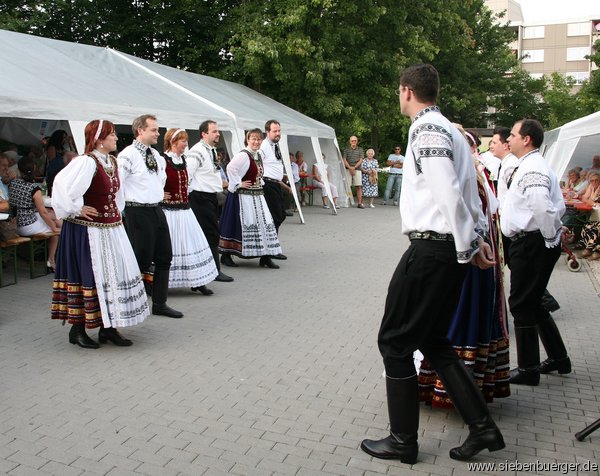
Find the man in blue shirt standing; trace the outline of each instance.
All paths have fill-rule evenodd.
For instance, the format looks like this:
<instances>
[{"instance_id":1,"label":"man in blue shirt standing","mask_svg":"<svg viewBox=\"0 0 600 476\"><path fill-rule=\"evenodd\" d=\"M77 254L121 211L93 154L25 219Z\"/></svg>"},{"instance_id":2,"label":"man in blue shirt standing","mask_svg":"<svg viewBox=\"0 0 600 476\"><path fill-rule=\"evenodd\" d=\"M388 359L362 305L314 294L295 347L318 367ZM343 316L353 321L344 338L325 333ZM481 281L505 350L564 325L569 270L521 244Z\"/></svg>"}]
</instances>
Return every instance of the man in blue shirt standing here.
<instances>
[{"instance_id":1,"label":"man in blue shirt standing","mask_svg":"<svg viewBox=\"0 0 600 476\"><path fill-rule=\"evenodd\" d=\"M387 205L391 193L395 187L396 191L394 197L394 205L398 206L402 182L404 157L401 153L401 148L398 144L394 149L394 153L389 155L387 161L387 166L390 167L387 180L384 196L383 205Z\"/></svg>"}]
</instances>

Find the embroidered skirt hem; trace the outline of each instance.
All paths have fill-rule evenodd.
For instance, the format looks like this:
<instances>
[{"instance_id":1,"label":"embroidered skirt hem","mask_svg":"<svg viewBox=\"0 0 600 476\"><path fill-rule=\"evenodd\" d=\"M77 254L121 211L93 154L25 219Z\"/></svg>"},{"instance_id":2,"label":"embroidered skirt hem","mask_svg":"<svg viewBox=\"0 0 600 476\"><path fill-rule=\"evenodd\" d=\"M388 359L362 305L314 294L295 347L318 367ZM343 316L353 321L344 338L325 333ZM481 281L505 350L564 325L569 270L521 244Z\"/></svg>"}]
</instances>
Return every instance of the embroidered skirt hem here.
<instances>
[{"instance_id":1,"label":"embroidered skirt hem","mask_svg":"<svg viewBox=\"0 0 600 476\"><path fill-rule=\"evenodd\" d=\"M198 287L212 282L219 274L210 248L206 238L192 210L188 209L164 209L169 228L173 254L169 276L169 288L175 288Z\"/></svg>"},{"instance_id":2,"label":"embroidered skirt hem","mask_svg":"<svg viewBox=\"0 0 600 476\"><path fill-rule=\"evenodd\" d=\"M221 234L219 242L219 251L223 253L230 253L245 258L276 255L282 253L275 226L263 195L257 195L229 193L224 207L221 219Z\"/></svg>"},{"instance_id":3,"label":"embroidered skirt hem","mask_svg":"<svg viewBox=\"0 0 600 476\"><path fill-rule=\"evenodd\" d=\"M66 320L71 324L85 322L86 328L103 327L129 327L143 322L150 314L147 298L136 259L123 226L103 228L97 227L89 227L65 221L62 228L57 253L51 313L51 318Z\"/></svg>"}]
</instances>

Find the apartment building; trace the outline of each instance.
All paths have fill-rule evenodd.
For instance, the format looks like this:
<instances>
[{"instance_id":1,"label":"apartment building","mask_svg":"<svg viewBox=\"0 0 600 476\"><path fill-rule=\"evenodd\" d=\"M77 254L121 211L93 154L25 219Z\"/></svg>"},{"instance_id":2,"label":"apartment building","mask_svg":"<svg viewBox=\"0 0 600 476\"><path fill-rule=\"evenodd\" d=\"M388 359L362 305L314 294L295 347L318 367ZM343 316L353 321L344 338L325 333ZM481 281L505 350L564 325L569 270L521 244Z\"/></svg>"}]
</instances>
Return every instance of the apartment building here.
<instances>
[{"instance_id":1,"label":"apartment building","mask_svg":"<svg viewBox=\"0 0 600 476\"><path fill-rule=\"evenodd\" d=\"M546 17L543 8L532 13L530 9L524 16L525 9L518 0L486 0L487 6L496 13L506 11L503 22L507 21L514 32L514 40L511 45L516 57L520 59L523 67L533 77L539 77L557 72L573 77L578 85L590 77L590 72L597 67L584 56L591 54L594 43L600 38L600 0L590 0L590 8L570 8L571 3L565 0L564 9L559 19Z\"/></svg>"}]
</instances>

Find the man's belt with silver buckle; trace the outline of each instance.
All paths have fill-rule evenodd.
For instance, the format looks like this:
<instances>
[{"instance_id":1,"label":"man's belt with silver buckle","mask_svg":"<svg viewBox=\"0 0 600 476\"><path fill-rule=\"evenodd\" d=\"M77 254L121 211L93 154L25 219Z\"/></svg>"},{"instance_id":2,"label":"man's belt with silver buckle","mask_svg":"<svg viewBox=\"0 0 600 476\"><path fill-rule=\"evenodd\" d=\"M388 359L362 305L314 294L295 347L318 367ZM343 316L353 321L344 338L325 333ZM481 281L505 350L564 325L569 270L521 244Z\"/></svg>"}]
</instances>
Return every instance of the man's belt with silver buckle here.
<instances>
[{"instance_id":1,"label":"man's belt with silver buckle","mask_svg":"<svg viewBox=\"0 0 600 476\"><path fill-rule=\"evenodd\" d=\"M432 231L427 231L423 232L410 232L408 236L410 240L424 240L439 241L443 241L454 242L453 234L443 234Z\"/></svg>"},{"instance_id":2,"label":"man's belt with silver buckle","mask_svg":"<svg viewBox=\"0 0 600 476\"><path fill-rule=\"evenodd\" d=\"M266 181L271 182L278 183L281 181L272 178L263 176L263 180Z\"/></svg>"},{"instance_id":3,"label":"man's belt with silver buckle","mask_svg":"<svg viewBox=\"0 0 600 476\"><path fill-rule=\"evenodd\" d=\"M509 238L511 242L513 242L531 235L540 234L540 230L536 230L534 231L525 231L519 232Z\"/></svg>"},{"instance_id":4,"label":"man's belt with silver buckle","mask_svg":"<svg viewBox=\"0 0 600 476\"><path fill-rule=\"evenodd\" d=\"M155 207L159 206L159 203L148 203L130 202L128 201L124 203L126 207Z\"/></svg>"}]
</instances>

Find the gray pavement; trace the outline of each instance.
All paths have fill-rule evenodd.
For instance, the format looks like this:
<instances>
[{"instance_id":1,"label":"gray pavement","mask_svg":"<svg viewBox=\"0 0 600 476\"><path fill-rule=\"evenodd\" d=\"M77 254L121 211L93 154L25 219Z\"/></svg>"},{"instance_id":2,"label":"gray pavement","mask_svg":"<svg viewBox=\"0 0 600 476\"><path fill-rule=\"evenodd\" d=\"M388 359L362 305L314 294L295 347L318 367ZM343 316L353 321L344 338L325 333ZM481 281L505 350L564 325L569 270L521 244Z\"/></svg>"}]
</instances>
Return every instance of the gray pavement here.
<instances>
[{"instance_id":1,"label":"gray pavement","mask_svg":"<svg viewBox=\"0 0 600 476\"><path fill-rule=\"evenodd\" d=\"M402 235L398 208L379 206L375 209L342 209L337 217L318 207L305 209L307 223L301 226L296 215L281 228L282 247L289 258L278 271L258 268L256 261L243 262L240 268L226 270L235 278L235 283L213 283L214 297L196 296L180 290L170 294L169 304L187 314L181 321L153 316L142 325L122 331L135 345L124 349L107 344L96 350L84 350L67 342L68 329L49 319L51 276L30 280L23 269L18 285L0 289L0 474L21 475L218 475L312 475L493 474L553 474L579 466L579 474L599 474L585 469L587 462L600 463L600 430L581 443L572 435L600 417L600 338L598 285L585 262L580 273L569 273L563 260L559 261L549 288L563 306L554 315L573 359L574 372L566 376L543 376L539 387L513 387L513 395L489 405L505 437L507 448L495 453L480 453L475 462L496 463L496 469L469 469L467 463L450 460L447 450L465 439L467 430L455 412L421 407L420 452L417 465L371 459L358 448L363 437L385 437L388 424L382 363L375 342L389 278L408 242Z\"/></svg>"}]
</instances>

